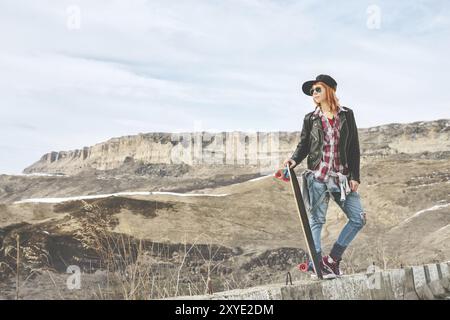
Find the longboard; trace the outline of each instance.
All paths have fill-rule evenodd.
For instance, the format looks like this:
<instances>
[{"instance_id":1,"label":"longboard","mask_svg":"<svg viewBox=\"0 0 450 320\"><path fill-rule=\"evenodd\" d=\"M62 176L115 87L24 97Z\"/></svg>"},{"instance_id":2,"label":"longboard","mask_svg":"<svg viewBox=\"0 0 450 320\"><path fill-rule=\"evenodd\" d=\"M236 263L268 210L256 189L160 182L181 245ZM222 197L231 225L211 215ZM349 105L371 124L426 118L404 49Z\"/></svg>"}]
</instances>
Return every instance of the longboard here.
<instances>
[{"instance_id":1,"label":"longboard","mask_svg":"<svg viewBox=\"0 0 450 320\"><path fill-rule=\"evenodd\" d=\"M287 165L287 169L290 177L291 185L295 199L302 228L303 233L309 254L310 258L312 262L315 273L319 279L323 279L322 273L316 253L315 247L309 222L307 212L305 207L298 180L294 170Z\"/></svg>"}]
</instances>

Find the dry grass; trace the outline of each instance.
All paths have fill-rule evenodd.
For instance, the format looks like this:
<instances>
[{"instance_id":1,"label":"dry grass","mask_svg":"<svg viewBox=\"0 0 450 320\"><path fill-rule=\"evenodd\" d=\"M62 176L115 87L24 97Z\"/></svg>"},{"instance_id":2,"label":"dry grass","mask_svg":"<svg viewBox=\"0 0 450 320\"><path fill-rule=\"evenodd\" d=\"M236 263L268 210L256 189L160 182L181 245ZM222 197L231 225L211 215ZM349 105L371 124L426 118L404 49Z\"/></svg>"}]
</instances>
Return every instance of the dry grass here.
<instances>
[{"instance_id":1,"label":"dry grass","mask_svg":"<svg viewBox=\"0 0 450 320\"><path fill-rule=\"evenodd\" d=\"M95 294L98 299L122 299L129 300L158 299L186 295L210 294L218 289L229 290L242 286L241 282L234 278L233 274L228 275L218 272L218 269L225 261L214 259L218 253L220 246L208 244L206 253L203 245L198 244L200 236L191 245L184 241L184 249L180 252L171 250L169 244L162 246L151 243L149 247L144 241L135 239L127 235L103 234L97 238L96 248L100 248L99 252L102 266L104 266L106 274L106 286L99 287ZM198 271L192 272L192 266L188 266L187 262L194 255L201 257Z\"/></svg>"}]
</instances>

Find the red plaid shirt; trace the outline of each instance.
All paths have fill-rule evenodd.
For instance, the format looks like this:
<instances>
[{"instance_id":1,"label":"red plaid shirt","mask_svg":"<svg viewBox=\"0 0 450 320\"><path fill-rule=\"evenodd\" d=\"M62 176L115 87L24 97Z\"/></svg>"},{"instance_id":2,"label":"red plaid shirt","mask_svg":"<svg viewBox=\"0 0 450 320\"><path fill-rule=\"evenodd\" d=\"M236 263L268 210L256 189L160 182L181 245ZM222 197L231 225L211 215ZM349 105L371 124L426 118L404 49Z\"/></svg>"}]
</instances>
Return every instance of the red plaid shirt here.
<instances>
[{"instance_id":1,"label":"red plaid shirt","mask_svg":"<svg viewBox=\"0 0 450 320\"><path fill-rule=\"evenodd\" d=\"M333 120L329 120L325 114L321 110L319 106L315 110L314 114L320 116L322 123L322 128L324 133L323 150L323 155L321 161L314 170L316 179L317 179L323 182L327 182L329 178L329 171L339 172L345 175L348 175L348 167L341 164L340 161L339 142L340 132L340 122L339 115L340 109L338 106L338 111ZM335 177L336 184L339 184L338 178Z\"/></svg>"}]
</instances>

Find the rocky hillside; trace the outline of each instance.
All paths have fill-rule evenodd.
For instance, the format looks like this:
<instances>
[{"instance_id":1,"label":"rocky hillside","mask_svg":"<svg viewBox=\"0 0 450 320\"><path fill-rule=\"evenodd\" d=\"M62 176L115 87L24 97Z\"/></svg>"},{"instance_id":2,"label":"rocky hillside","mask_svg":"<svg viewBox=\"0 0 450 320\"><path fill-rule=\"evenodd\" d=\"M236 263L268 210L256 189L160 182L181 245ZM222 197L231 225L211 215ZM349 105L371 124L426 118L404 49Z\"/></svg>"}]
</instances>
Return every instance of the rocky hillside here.
<instances>
[{"instance_id":1,"label":"rocky hillside","mask_svg":"<svg viewBox=\"0 0 450 320\"><path fill-rule=\"evenodd\" d=\"M86 196L75 198L53 199L53 194L47 197L0 204L0 273L4 278L0 283L0 292L7 292L6 297L14 297L14 277L17 235L20 240L20 262L21 278L25 279L23 297L60 298L59 294L73 298L124 298L123 285L132 293L134 281L143 281L145 286L139 288L139 298L159 298L180 295L203 294L209 276L216 291L222 291L284 281L287 271L291 272L294 281L305 279L305 274L298 272L296 265L305 259L305 246L291 189L289 184L269 176L221 186L201 189L182 194L160 193L146 193ZM369 221L344 256L343 268L346 273L364 272L373 262L381 268L399 268L403 265L415 265L450 260L450 200L448 189L450 178L450 162L446 159L422 159L398 154L370 160L361 167L364 181L359 190ZM331 201L323 234L324 251L328 252L347 220L338 206ZM64 286L67 278L66 269L69 265L77 265L83 272L83 290L68 290ZM129 269L138 273L138 278L129 278ZM53 280L60 286L56 290Z\"/></svg>"},{"instance_id":2,"label":"rocky hillside","mask_svg":"<svg viewBox=\"0 0 450 320\"><path fill-rule=\"evenodd\" d=\"M223 132L219 133L197 132L190 133L152 133L114 138L90 147L69 151L50 152L42 156L40 160L24 169L24 173L59 173L70 175L78 173L87 169L106 170L118 169L133 163L152 164L174 164L203 165L208 164L225 165L232 165L237 164L259 166L269 157L283 159L292 154L299 140L300 132L259 132L255 133L241 132ZM362 156L376 156L400 153L412 153L450 151L450 119L442 120L404 124L390 124L364 129L359 129Z\"/></svg>"},{"instance_id":3,"label":"rocky hillside","mask_svg":"<svg viewBox=\"0 0 450 320\"><path fill-rule=\"evenodd\" d=\"M58 172L50 167L60 164L67 169L66 174L49 175L31 174L14 176L0 175L0 298L12 298L15 293L14 271L17 266L17 237L19 238L20 274L23 283L21 297L59 298L63 295L72 298L157 298L204 293L209 277L215 289L221 291L283 281L290 270L295 281L307 276L296 271L296 265L305 259L305 248L290 185L271 176L262 176L257 164L229 164L147 163L124 151L111 154L111 159L125 158L113 169L96 168L85 158L86 167L80 171L75 170L71 161L58 158L47 165L45 172ZM403 265L416 265L450 260L450 195L448 191L450 180L449 120L400 125L394 124L359 130L363 156L361 166L362 183L359 189L369 221L345 254L343 268L346 273L364 272L374 262L382 268L399 268ZM323 232L324 251L329 250L347 220L338 206L331 202ZM65 289L68 265L76 265L83 271L83 290L76 291ZM285 134L277 152L291 154L298 140L297 134ZM172 143L160 138L154 145ZM136 282L144 284L136 294ZM303 162L296 170L300 172L305 167ZM125 144L116 150L127 150Z\"/></svg>"},{"instance_id":4,"label":"rocky hillside","mask_svg":"<svg viewBox=\"0 0 450 320\"><path fill-rule=\"evenodd\" d=\"M368 128L360 129L359 133L361 148L361 152L364 156L377 155L383 155L403 153L409 154L426 153L437 153L450 150L450 119L442 119L434 121L423 121L406 124L399 124L395 123ZM446 156L443 154L443 158Z\"/></svg>"}]
</instances>

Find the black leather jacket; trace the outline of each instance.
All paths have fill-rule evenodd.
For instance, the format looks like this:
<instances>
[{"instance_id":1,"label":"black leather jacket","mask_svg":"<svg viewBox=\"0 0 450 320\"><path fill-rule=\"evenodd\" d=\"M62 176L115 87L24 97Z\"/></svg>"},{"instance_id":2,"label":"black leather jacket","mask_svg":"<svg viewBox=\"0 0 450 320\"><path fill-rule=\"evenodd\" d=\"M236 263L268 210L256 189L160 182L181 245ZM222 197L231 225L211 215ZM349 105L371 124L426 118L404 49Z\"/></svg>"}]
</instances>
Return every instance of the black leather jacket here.
<instances>
[{"instance_id":1,"label":"black leather jacket","mask_svg":"<svg viewBox=\"0 0 450 320\"><path fill-rule=\"evenodd\" d=\"M341 165L347 163L349 170L349 181L354 180L360 182L360 153L358 133L353 111L349 108L341 106L339 117L341 122L340 137L339 141L340 161ZM323 150L323 138L324 134L320 117L314 114L314 111L305 115L303 126L299 143L291 158L295 161L297 166L307 156L307 168L313 170L319 164L322 158Z\"/></svg>"}]
</instances>

